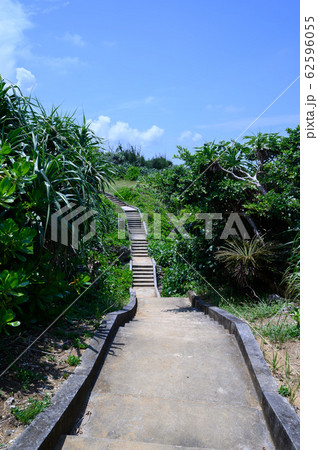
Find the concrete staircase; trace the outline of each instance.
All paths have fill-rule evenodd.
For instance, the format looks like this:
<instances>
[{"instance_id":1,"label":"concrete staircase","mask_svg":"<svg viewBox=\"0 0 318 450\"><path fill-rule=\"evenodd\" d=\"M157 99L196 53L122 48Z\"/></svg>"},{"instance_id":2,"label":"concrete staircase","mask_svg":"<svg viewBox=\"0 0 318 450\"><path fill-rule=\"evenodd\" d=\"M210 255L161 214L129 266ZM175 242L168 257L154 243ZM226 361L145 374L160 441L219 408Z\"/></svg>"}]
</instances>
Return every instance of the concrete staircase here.
<instances>
[{"instance_id":1,"label":"concrete staircase","mask_svg":"<svg viewBox=\"0 0 318 450\"><path fill-rule=\"evenodd\" d=\"M148 250L147 231L144 223L143 223L140 211L136 208L129 205L125 202L110 194L106 194L109 200L122 208L126 215L128 228L131 244L132 265L133 277L133 288L137 296L151 297L155 297L159 294L155 287L155 279L156 275L153 262L149 255Z\"/></svg>"},{"instance_id":2,"label":"concrete staircase","mask_svg":"<svg viewBox=\"0 0 318 450\"><path fill-rule=\"evenodd\" d=\"M105 196L111 201L115 204L121 207L124 206L128 206L127 203L119 199L113 195L108 193L105 193Z\"/></svg>"},{"instance_id":3,"label":"concrete staircase","mask_svg":"<svg viewBox=\"0 0 318 450\"><path fill-rule=\"evenodd\" d=\"M221 326L193 308L187 298L158 298L155 286L153 263L148 254L146 229L143 225L139 211L113 196L108 195L109 199L119 206L126 212L132 252L133 287L138 300L137 314L133 320L119 329L92 391L85 410L79 413L79 427L74 435L62 436L56 449L71 450L168 450L172 449L257 450L274 450L273 445L252 380L234 337Z\"/></svg>"},{"instance_id":4,"label":"concrete staircase","mask_svg":"<svg viewBox=\"0 0 318 450\"><path fill-rule=\"evenodd\" d=\"M271 440L257 395L248 371L234 337L221 326L193 308L187 298L148 298L138 298L138 312L133 320L119 329L90 396L76 435L61 438L60 447L64 450L147 449L152 450L175 449L273 450L274 446Z\"/></svg>"}]
</instances>

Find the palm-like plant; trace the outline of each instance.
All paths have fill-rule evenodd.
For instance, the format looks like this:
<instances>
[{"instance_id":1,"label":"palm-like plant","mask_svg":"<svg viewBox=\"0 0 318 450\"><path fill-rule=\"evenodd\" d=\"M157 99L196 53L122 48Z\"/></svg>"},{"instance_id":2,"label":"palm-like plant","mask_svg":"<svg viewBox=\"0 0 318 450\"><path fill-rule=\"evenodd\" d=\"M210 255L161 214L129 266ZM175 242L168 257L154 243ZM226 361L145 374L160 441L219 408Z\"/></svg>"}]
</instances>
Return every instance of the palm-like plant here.
<instances>
[{"instance_id":1,"label":"palm-like plant","mask_svg":"<svg viewBox=\"0 0 318 450\"><path fill-rule=\"evenodd\" d=\"M274 247L272 243L267 243L261 238L255 235L251 240L235 239L230 240L215 253L216 259L224 263L229 273L233 276L240 286L245 287L249 286L253 279L261 273L264 268L269 268L274 256Z\"/></svg>"},{"instance_id":2,"label":"palm-like plant","mask_svg":"<svg viewBox=\"0 0 318 450\"><path fill-rule=\"evenodd\" d=\"M12 151L10 156L14 158L24 158L31 163L31 170L36 177L32 185L25 195L31 199L36 210L34 215L38 218L41 230L46 230L52 213L73 202L79 205L98 210L104 206L100 203L99 192L104 190L112 180L115 172L114 166L105 155L101 148L102 140L95 136L85 119L82 125L78 125L73 115L59 113L58 108L53 108L48 114L38 100L30 99L22 96L19 90L5 85L0 77L0 112L1 130L0 141L10 146Z\"/></svg>"},{"instance_id":3,"label":"palm-like plant","mask_svg":"<svg viewBox=\"0 0 318 450\"><path fill-rule=\"evenodd\" d=\"M56 107L47 113L38 100L24 97L17 87L7 86L0 76L0 204L5 207L0 210L0 223L5 229L4 238L8 237L10 229L3 226L10 220L18 230L27 230L33 233L28 256L21 269L27 280L27 287L24 294L25 302L29 299L32 315L38 305L44 310L50 305L57 305L60 299L68 296L70 290L67 285L71 279L78 275L79 267L88 267L91 251L90 246L96 246L103 251L102 230L107 229L113 221L113 216L106 202L102 201L100 193L112 181L115 166L108 160L102 148L102 142L90 129L84 118L83 126L78 124L73 115L61 114ZM96 218L99 223L95 240L89 243L81 243L79 250L71 247L66 247L49 239L51 215L71 203L97 211ZM15 257L8 249L5 255L0 256L0 267L14 274L20 269L20 259ZM1 313L8 313L0 288L0 330L1 328ZM18 242L25 240L25 235L20 231ZM85 222L81 225L88 231L89 224ZM41 291L41 285L45 285L45 290ZM12 317L11 313L5 317Z\"/></svg>"}]
</instances>

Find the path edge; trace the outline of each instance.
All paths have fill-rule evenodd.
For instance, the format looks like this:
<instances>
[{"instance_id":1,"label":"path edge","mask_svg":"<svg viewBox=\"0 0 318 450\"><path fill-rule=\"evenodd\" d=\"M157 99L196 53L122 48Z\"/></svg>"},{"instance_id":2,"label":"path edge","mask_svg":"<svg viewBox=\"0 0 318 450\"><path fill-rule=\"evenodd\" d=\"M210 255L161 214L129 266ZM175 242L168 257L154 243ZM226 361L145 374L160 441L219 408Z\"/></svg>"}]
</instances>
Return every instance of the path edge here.
<instances>
[{"instance_id":1,"label":"path edge","mask_svg":"<svg viewBox=\"0 0 318 450\"><path fill-rule=\"evenodd\" d=\"M261 404L275 447L279 450L300 450L300 422L299 418L287 399L281 396L278 392L278 387L276 381L272 375L258 344L253 335L248 324L235 316L217 307L210 306L204 302L202 298L192 291L188 291L188 296L193 307L203 312L219 323L232 334L235 336L238 345L248 369Z\"/></svg>"},{"instance_id":2,"label":"path edge","mask_svg":"<svg viewBox=\"0 0 318 450\"><path fill-rule=\"evenodd\" d=\"M137 300L135 292L130 288L130 300L128 304L120 310L107 314L98 328L83 355L81 364L77 367L73 373L63 384L52 399L51 405L38 415L12 445L10 449L36 450L41 449L49 450L54 449L61 435L69 434L93 384L102 363L103 359L117 332L119 327L123 326L135 316L137 309Z\"/></svg>"}]
</instances>

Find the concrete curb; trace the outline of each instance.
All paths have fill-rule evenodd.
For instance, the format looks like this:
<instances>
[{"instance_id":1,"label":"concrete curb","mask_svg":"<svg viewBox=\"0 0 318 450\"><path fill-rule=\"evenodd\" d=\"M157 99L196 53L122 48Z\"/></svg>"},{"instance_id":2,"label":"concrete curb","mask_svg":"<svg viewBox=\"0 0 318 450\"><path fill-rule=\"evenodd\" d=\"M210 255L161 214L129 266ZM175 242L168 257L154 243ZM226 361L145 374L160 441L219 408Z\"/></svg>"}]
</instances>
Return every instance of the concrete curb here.
<instances>
[{"instance_id":1,"label":"concrete curb","mask_svg":"<svg viewBox=\"0 0 318 450\"><path fill-rule=\"evenodd\" d=\"M48 450L54 449L60 436L64 434L69 434L81 408L84 404L105 355L119 327L123 325L134 317L137 309L137 302L136 295L131 288L130 302L121 310L106 315L91 341L88 348L85 351L81 363L70 377L66 380L53 398L51 406L40 413L12 445L11 449L35 450L42 449Z\"/></svg>"},{"instance_id":2,"label":"concrete curb","mask_svg":"<svg viewBox=\"0 0 318 450\"><path fill-rule=\"evenodd\" d=\"M157 297L160 298L161 296L158 288L157 281L156 264L155 260L153 259L155 258L151 258L152 260L153 269L154 281L154 286Z\"/></svg>"},{"instance_id":3,"label":"concrete curb","mask_svg":"<svg viewBox=\"0 0 318 450\"><path fill-rule=\"evenodd\" d=\"M275 447L279 450L296 450L300 449L300 422L299 418L287 400L287 399L278 394L278 387L275 380L272 375L261 351L248 325L233 315L217 307L212 307L208 305L198 296L192 291L188 291L188 296L191 302L192 306L202 311L214 320L218 322L232 334L234 335L249 371L262 406L263 412L269 428Z\"/></svg>"}]
</instances>

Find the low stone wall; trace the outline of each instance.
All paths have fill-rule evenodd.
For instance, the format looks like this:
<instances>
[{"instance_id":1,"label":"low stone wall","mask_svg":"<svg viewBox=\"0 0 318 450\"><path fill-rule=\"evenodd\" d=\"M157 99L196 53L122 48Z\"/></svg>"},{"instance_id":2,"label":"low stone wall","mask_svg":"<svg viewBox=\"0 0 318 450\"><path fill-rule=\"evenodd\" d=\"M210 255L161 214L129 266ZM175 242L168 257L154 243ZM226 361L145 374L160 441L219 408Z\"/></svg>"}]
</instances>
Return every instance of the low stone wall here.
<instances>
[{"instance_id":1,"label":"low stone wall","mask_svg":"<svg viewBox=\"0 0 318 450\"><path fill-rule=\"evenodd\" d=\"M232 334L234 335L249 371L259 398L275 447L280 450L298 450L300 447L300 423L299 418L287 399L278 394L278 387L273 377L261 351L248 325L235 316L217 307L212 307L208 305L198 296L193 291L189 291L188 295L192 305L194 307L208 315L214 320L218 322Z\"/></svg>"},{"instance_id":2,"label":"low stone wall","mask_svg":"<svg viewBox=\"0 0 318 450\"><path fill-rule=\"evenodd\" d=\"M106 315L91 341L88 347L85 351L81 363L69 378L65 381L52 400L52 404L35 418L34 420L13 444L10 448L15 449L32 450L43 449L47 450L54 449L60 436L64 434L69 434L80 411L84 404L105 356L119 327L123 325L134 317L137 307L137 301L135 293L131 290L130 302L121 310Z\"/></svg>"}]
</instances>

